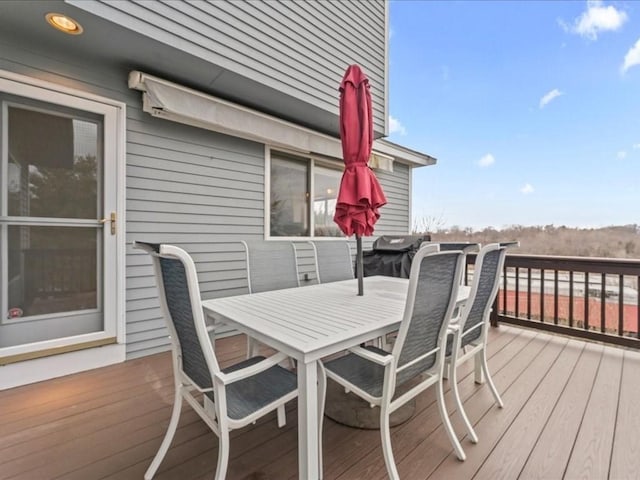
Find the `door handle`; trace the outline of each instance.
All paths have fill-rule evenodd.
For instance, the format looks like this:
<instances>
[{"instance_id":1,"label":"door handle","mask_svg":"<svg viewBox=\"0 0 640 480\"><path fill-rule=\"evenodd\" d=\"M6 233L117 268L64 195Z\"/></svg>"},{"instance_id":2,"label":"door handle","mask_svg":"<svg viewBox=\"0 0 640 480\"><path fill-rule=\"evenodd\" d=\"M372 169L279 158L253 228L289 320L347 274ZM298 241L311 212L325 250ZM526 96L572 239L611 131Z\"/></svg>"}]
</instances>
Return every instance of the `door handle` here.
<instances>
[{"instance_id":1,"label":"door handle","mask_svg":"<svg viewBox=\"0 0 640 480\"><path fill-rule=\"evenodd\" d=\"M116 233L116 212L111 212L110 217L108 218L103 218L97 221L99 222L99 223L104 225L105 223L110 222L110 231L111 235L115 235Z\"/></svg>"}]
</instances>

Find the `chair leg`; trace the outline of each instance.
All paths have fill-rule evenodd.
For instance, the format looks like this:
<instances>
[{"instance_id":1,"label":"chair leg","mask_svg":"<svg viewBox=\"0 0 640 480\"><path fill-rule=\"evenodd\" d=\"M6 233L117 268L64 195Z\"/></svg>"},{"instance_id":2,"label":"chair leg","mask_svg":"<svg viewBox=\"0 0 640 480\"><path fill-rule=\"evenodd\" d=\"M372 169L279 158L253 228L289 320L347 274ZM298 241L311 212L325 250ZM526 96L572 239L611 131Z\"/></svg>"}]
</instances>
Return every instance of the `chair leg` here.
<instances>
[{"instance_id":1,"label":"chair leg","mask_svg":"<svg viewBox=\"0 0 640 480\"><path fill-rule=\"evenodd\" d=\"M483 384L485 380L483 373L482 361L481 352L477 352L474 356L474 380L476 384Z\"/></svg>"},{"instance_id":2,"label":"chair leg","mask_svg":"<svg viewBox=\"0 0 640 480\"><path fill-rule=\"evenodd\" d=\"M486 348L482 350L482 368L485 377L495 399L499 407L503 408L504 405L491 376L489 372L487 360L486 355Z\"/></svg>"},{"instance_id":3,"label":"chair leg","mask_svg":"<svg viewBox=\"0 0 640 480\"><path fill-rule=\"evenodd\" d=\"M390 480L399 480L399 476L395 462L391 444L390 431L390 415L387 410L387 408L381 405L380 422L380 430L383 453L386 467L388 474Z\"/></svg>"},{"instance_id":4,"label":"chair leg","mask_svg":"<svg viewBox=\"0 0 640 480\"><path fill-rule=\"evenodd\" d=\"M458 385L457 380L457 369L455 363L455 358L452 357L450 365L451 379L451 387L453 394L456 406L463 420L464 424L469 436L472 443L478 443L478 438L467 416L460 397Z\"/></svg>"},{"instance_id":5,"label":"chair leg","mask_svg":"<svg viewBox=\"0 0 640 480\"><path fill-rule=\"evenodd\" d=\"M285 407L286 406L282 405L277 408L277 419L278 427L281 428L285 426L286 424L286 416Z\"/></svg>"},{"instance_id":6,"label":"chair leg","mask_svg":"<svg viewBox=\"0 0 640 480\"><path fill-rule=\"evenodd\" d=\"M169 448L175 434L179 421L182 405L182 400L181 387L177 387L175 390L174 403L172 412L165 436L153 460L144 475L144 480L151 480L157 471Z\"/></svg>"},{"instance_id":7,"label":"chair leg","mask_svg":"<svg viewBox=\"0 0 640 480\"><path fill-rule=\"evenodd\" d=\"M437 400L439 411L444 428L447 434L459 460L464 461L466 456L454 432L448 416L444 402L443 388L443 384L440 378L436 384L437 396Z\"/></svg>"},{"instance_id":8,"label":"chair leg","mask_svg":"<svg viewBox=\"0 0 640 480\"><path fill-rule=\"evenodd\" d=\"M229 452L229 446L230 442L229 431L226 425L223 425L221 421L219 424L219 437L218 439L219 443L218 460L216 469L215 480L225 480L228 466Z\"/></svg>"}]
</instances>

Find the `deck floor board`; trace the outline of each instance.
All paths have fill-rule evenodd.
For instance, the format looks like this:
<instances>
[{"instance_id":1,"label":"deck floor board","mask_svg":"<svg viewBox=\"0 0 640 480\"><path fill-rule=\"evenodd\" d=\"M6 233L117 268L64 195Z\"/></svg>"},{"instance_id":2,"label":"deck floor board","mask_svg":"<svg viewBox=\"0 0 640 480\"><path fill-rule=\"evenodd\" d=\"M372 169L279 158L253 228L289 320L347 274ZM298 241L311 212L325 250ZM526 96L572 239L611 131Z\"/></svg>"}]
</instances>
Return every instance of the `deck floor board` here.
<instances>
[{"instance_id":1,"label":"deck floor board","mask_svg":"<svg viewBox=\"0 0 640 480\"><path fill-rule=\"evenodd\" d=\"M401 479L415 480L456 479L608 479L636 478L640 467L640 410L636 407L640 392L640 353L510 326L490 330L489 367L506 406L499 410L486 384L477 386L473 380L473 361L459 367L459 385L465 408L479 437L479 444L469 442L446 381L445 398L451 421L467 455L465 463L457 460L441 425L433 388L418 396L412 419L392 429L392 443ZM170 355L166 352L79 374L0 392L0 480L135 480L141 479L163 438L169 419L173 399ZM244 429L232 432L228 480L292 480L297 478L297 407L294 401L287 408L287 427L278 430L274 413ZM325 480L381 480L387 478L378 431L353 429L326 419L323 435ZM198 480L212 477L217 461L218 440L186 404L176 437L155 478L159 480ZM216 350L223 367L243 358L246 343L241 335L216 341Z\"/></svg>"}]
</instances>

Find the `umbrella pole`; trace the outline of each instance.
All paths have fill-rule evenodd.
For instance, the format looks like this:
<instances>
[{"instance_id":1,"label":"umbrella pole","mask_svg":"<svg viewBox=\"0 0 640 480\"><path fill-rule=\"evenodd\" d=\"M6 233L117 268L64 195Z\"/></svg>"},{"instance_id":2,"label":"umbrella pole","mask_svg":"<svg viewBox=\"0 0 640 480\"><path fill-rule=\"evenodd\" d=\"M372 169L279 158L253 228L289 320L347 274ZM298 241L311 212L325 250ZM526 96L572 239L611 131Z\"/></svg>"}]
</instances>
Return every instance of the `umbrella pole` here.
<instances>
[{"instance_id":1,"label":"umbrella pole","mask_svg":"<svg viewBox=\"0 0 640 480\"><path fill-rule=\"evenodd\" d=\"M362 240L359 235L356 235L357 255L356 262L356 266L358 281L358 295L363 297L363 261Z\"/></svg>"}]
</instances>

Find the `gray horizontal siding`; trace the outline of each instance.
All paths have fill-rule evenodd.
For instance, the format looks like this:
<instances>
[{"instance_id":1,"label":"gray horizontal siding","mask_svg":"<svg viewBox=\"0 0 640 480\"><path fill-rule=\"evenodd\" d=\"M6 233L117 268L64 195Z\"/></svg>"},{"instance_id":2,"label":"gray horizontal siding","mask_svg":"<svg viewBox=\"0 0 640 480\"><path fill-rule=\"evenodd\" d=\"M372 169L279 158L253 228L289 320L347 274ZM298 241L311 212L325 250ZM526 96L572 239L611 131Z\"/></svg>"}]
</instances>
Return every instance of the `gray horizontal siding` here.
<instances>
[{"instance_id":1,"label":"gray horizontal siding","mask_svg":"<svg viewBox=\"0 0 640 480\"><path fill-rule=\"evenodd\" d=\"M240 239L261 239L264 233L264 145L154 118L141 111L141 95L126 88L127 69L105 64L92 64L90 69L81 58L43 49L43 53L36 53L0 36L0 68L125 102L127 106L127 182L126 197L127 204L126 307L127 357L134 358L168 349L167 334L160 311L155 283L149 257L130 247L134 240L173 243L181 246L193 256L198 273L202 295L204 299L245 293L247 289L246 268ZM368 249L377 235L408 232L409 228L409 167L396 163L394 172L376 172L390 203L383 209L373 237L363 239L364 248ZM316 280L311 249L302 242L298 247L298 261L301 277L308 273L312 283Z\"/></svg>"},{"instance_id":2,"label":"gray horizontal siding","mask_svg":"<svg viewBox=\"0 0 640 480\"><path fill-rule=\"evenodd\" d=\"M370 79L373 104L374 129L382 135L385 131L385 114L386 68L385 64L386 32L385 0L369 0L365 2L323 1L316 2L302 1L140 1L66 0L75 6L160 42L174 47L241 76L272 88L326 111L337 113L337 88L347 65L355 63L360 64ZM224 74L212 79L211 87L215 88L217 82L224 86Z\"/></svg>"},{"instance_id":3,"label":"gray horizontal siding","mask_svg":"<svg viewBox=\"0 0 640 480\"><path fill-rule=\"evenodd\" d=\"M174 243L182 247L193 255L198 275L202 297L207 299L247 292L246 268L243 249L238 240L249 235L262 235L264 230L264 146L259 144L155 119L144 115L130 127L136 131L128 137L130 145L127 163L127 243L137 240ZM158 321L160 312L148 257L129 249L127 263L127 320L131 330L127 330L128 352L131 357L143 355L155 339L152 333L163 334L162 323Z\"/></svg>"},{"instance_id":4,"label":"gray horizontal siding","mask_svg":"<svg viewBox=\"0 0 640 480\"><path fill-rule=\"evenodd\" d=\"M387 205L381 209L381 216L375 227L375 231L374 238L380 235L409 234L411 227L410 216L410 167L400 163L394 162L394 172L389 172L377 170L375 172L378 179L384 191L388 201Z\"/></svg>"}]
</instances>

